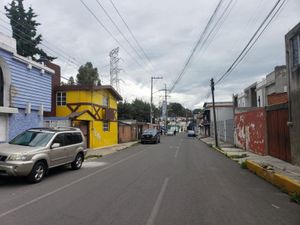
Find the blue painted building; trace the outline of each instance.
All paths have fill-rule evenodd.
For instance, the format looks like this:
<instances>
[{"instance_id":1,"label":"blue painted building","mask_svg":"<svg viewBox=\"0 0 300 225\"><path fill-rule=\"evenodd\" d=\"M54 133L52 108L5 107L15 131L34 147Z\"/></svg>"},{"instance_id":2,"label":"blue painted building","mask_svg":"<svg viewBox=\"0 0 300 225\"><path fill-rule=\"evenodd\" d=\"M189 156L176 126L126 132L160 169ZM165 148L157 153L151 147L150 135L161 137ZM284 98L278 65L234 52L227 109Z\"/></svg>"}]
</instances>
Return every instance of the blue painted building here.
<instances>
[{"instance_id":1,"label":"blue painted building","mask_svg":"<svg viewBox=\"0 0 300 225\"><path fill-rule=\"evenodd\" d=\"M29 128L35 127L39 127L43 125L43 113L51 111L51 83L54 72L53 70L43 65L32 60L19 55L16 52L16 40L0 33L0 142L5 142L10 140L21 132Z\"/></svg>"}]
</instances>

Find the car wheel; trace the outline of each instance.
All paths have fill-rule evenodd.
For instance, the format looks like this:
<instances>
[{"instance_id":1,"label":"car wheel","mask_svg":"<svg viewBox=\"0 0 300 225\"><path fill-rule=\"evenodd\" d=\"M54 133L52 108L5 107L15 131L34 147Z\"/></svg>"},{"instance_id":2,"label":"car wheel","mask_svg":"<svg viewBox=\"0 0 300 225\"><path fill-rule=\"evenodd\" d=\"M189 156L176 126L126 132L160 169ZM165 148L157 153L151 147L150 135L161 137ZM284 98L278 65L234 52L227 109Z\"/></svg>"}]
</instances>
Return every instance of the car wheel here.
<instances>
[{"instance_id":1,"label":"car wheel","mask_svg":"<svg viewBox=\"0 0 300 225\"><path fill-rule=\"evenodd\" d=\"M74 170L77 170L81 168L82 166L82 164L84 160L83 155L82 153L78 153L75 159L71 164L71 168Z\"/></svg>"},{"instance_id":2,"label":"car wheel","mask_svg":"<svg viewBox=\"0 0 300 225\"><path fill-rule=\"evenodd\" d=\"M27 178L30 183L37 183L41 181L43 179L46 172L46 166L44 162L40 161L38 162L33 166L32 170L28 176Z\"/></svg>"}]
</instances>

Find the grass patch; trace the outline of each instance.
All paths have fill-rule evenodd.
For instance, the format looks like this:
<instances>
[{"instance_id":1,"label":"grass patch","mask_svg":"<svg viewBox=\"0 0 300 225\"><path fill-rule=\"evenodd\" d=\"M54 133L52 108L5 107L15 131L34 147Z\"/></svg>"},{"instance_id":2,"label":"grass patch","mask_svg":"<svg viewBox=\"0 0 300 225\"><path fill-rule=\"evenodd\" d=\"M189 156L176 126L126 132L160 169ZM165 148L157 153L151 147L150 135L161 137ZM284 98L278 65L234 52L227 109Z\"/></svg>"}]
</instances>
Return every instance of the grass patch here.
<instances>
[{"instance_id":1,"label":"grass patch","mask_svg":"<svg viewBox=\"0 0 300 225\"><path fill-rule=\"evenodd\" d=\"M210 147L213 147L213 144L206 144Z\"/></svg>"},{"instance_id":2,"label":"grass patch","mask_svg":"<svg viewBox=\"0 0 300 225\"><path fill-rule=\"evenodd\" d=\"M243 163L242 161L240 165L242 169L247 169L247 161L243 161Z\"/></svg>"},{"instance_id":3,"label":"grass patch","mask_svg":"<svg viewBox=\"0 0 300 225\"><path fill-rule=\"evenodd\" d=\"M290 200L293 202L298 203L296 204L300 204L300 194L296 193L292 193L290 196Z\"/></svg>"}]
</instances>

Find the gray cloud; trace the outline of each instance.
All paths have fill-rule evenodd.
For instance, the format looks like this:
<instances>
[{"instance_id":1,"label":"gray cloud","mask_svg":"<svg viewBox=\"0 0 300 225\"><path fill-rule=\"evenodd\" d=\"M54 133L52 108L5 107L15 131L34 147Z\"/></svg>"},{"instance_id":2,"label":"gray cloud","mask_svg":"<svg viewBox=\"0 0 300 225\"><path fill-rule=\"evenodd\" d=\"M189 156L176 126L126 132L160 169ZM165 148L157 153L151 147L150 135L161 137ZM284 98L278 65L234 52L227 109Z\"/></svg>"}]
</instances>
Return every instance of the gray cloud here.
<instances>
[{"instance_id":1,"label":"gray cloud","mask_svg":"<svg viewBox=\"0 0 300 225\"><path fill-rule=\"evenodd\" d=\"M124 1L114 0L120 11L124 16L132 30L150 58L155 69L154 75L164 75L164 80L155 83L155 91L161 89L166 82L169 87L176 78L183 66L188 55L207 22L218 1L191 0L185 1L166 0L162 1L152 0L128 0ZM218 78L230 65L276 1L267 1L257 0L247 1L235 1L233 9L214 38L202 50L197 52L185 74L172 93L171 101L177 101L188 107L196 107L201 106L209 90L209 81L211 77ZM109 67L102 67L109 63L108 52L119 45L104 31L79 1L59 0L25 0L25 6L31 5L38 16L37 20L42 24L39 29L45 39L66 52L82 64L89 60L98 67L104 82L108 82ZM299 22L299 16L300 4L299 0L290 0L245 59L235 71L216 88L216 100L231 100L232 93L240 92L244 88L271 71L277 65L285 64L284 35L295 25ZM125 99L130 100L138 97L148 101L150 97L150 74L144 70L152 70L143 61L139 61L143 68L136 64L121 47L120 54L123 60L120 64L123 70L120 75L123 80L121 92ZM135 54L110 23L94 0L84 0L94 11L102 22L106 25L120 42L137 58ZM60 57L57 61L61 66L64 76L76 75L77 68L64 59ZM100 0L127 37L132 41L127 31L111 6L108 0ZM10 0L4 0L0 2L1 12L4 12L3 6ZM158 92L155 96L155 104L159 103L160 99Z\"/></svg>"}]
</instances>

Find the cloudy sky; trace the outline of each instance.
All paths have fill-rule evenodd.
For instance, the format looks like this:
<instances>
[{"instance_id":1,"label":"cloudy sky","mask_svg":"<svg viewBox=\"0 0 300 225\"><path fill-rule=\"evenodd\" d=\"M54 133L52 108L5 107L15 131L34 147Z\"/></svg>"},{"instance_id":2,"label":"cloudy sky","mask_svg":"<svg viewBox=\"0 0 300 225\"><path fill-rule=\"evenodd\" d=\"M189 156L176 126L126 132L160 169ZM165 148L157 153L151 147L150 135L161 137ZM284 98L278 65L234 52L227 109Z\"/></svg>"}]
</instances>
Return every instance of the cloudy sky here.
<instances>
[{"instance_id":1,"label":"cloudy sky","mask_svg":"<svg viewBox=\"0 0 300 225\"><path fill-rule=\"evenodd\" d=\"M64 77L76 76L78 66L90 61L100 70L102 84L109 84L109 53L113 48L120 47L120 62L121 94L128 102L138 97L150 102L150 76L163 76L164 80L157 80L154 84L154 100L157 105L161 102L163 93L159 91L166 84L170 88L182 69L191 51L203 31L219 0L189 0L185 1L173 0L112 0L124 18L142 47L150 61L145 58L130 35L124 24L112 6L111 0L98 0L119 27L123 34L130 41L131 47L114 26L105 14L96 0L81 0L88 6L114 37L113 39L84 6L80 0L24 0L25 7L31 6L38 16L37 20L42 24L38 28L44 39L42 48L59 58L54 62L60 65ZM217 80L228 68L242 50L277 0L233 0L227 12L203 47L197 50L182 78L170 94L170 102L179 102L186 107L193 108L201 107L205 101L212 101L207 96L210 90L209 81L213 76ZM273 70L275 66L285 64L284 35L294 26L300 22L300 0L288 0L282 9L240 65L224 80L216 88L216 101L230 100L233 93L241 92L244 88L257 81ZM8 4L11 0L0 0L0 32L10 35L8 21L4 14L4 5ZM218 16L231 0L224 0ZM131 49L132 45L136 50Z\"/></svg>"}]
</instances>

